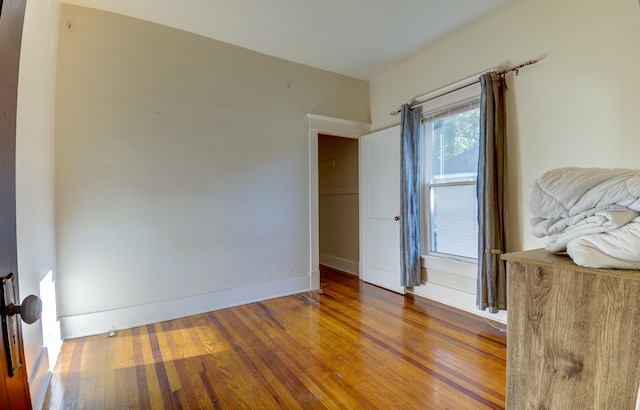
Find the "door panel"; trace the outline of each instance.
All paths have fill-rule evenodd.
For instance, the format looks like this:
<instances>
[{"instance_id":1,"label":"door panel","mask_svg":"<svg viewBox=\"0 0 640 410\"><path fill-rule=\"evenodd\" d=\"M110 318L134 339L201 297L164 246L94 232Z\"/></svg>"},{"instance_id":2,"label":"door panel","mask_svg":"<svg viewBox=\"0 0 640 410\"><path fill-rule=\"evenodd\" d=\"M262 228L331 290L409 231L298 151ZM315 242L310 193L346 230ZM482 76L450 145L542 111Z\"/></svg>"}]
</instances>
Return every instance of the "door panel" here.
<instances>
[{"instance_id":1,"label":"door panel","mask_svg":"<svg viewBox=\"0 0 640 410\"><path fill-rule=\"evenodd\" d=\"M390 252L389 249L393 249L400 244L397 238L398 231L397 222L393 221L379 220L370 220L369 246L368 250L370 255L369 264L371 268L383 270L394 276L388 279L395 281L397 278L400 283L399 275L400 257L399 252Z\"/></svg>"},{"instance_id":2,"label":"door panel","mask_svg":"<svg viewBox=\"0 0 640 410\"><path fill-rule=\"evenodd\" d=\"M16 126L16 115L18 80L18 71L23 24L26 0L2 0L0 11L0 277L5 277L12 272L15 276L16 286L18 281L16 235L15 160ZM25 366L17 368L14 377L9 376L8 362L5 350L5 340L0 331L0 343L2 347L0 354L0 409L31 409L31 404ZM19 332L18 339L20 362L24 363L21 334ZM16 300L21 300L16 288ZM17 324L18 333L21 329L21 324Z\"/></svg>"},{"instance_id":3,"label":"door panel","mask_svg":"<svg viewBox=\"0 0 640 410\"><path fill-rule=\"evenodd\" d=\"M361 279L372 284L400 293L405 293L405 289L400 284L400 223L395 219L400 213L400 128L398 126L370 134L360 139L361 225Z\"/></svg>"}]
</instances>

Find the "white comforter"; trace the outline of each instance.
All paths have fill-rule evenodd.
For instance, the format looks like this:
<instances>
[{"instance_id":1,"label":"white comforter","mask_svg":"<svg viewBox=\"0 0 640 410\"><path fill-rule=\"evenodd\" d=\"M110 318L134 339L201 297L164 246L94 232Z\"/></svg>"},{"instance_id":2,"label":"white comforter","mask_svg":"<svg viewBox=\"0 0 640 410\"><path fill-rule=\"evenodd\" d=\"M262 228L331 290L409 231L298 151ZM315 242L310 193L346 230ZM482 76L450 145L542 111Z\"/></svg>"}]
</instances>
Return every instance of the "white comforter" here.
<instances>
[{"instance_id":1,"label":"white comforter","mask_svg":"<svg viewBox=\"0 0 640 410\"><path fill-rule=\"evenodd\" d=\"M554 253L566 251L578 265L601 268L640 269L640 170L585 168L562 168L549 171L540 177L531 185L529 193L529 209L535 217L531 220L532 232L537 237L547 237L546 249Z\"/></svg>"}]
</instances>

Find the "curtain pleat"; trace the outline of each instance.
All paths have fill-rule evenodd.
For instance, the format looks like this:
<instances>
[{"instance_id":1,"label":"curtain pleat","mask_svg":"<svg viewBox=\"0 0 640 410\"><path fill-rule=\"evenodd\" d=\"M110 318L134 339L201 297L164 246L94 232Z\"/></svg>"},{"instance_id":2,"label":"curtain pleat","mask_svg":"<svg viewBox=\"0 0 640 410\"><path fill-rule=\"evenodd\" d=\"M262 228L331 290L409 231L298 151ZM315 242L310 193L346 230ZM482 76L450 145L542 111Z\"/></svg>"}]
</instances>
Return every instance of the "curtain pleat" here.
<instances>
[{"instance_id":1,"label":"curtain pleat","mask_svg":"<svg viewBox=\"0 0 640 410\"><path fill-rule=\"evenodd\" d=\"M492 72L483 74L480 78L481 90L480 142L479 151L477 190L479 235L478 256L477 306L481 310L487 310L492 313L496 313L501 309L507 309L506 292L506 267L500 256L506 251L507 198L506 193L507 174L506 153L506 120L505 97L506 84L504 76Z\"/></svg>"},{"instance_id":2,"label":"curtain pleat","mask_svg":"<svg viewBox=\"0 0 640 410\"><path fill-rule=\"evenodd\" d=\"M421 185L420 160L421 149L420 124L420 114L418 109L410 109L409 105L405 104L401 108L401 224L401 286L419 286L421 281L421 272L420 209Z\"/></svg>"}]
</instances>

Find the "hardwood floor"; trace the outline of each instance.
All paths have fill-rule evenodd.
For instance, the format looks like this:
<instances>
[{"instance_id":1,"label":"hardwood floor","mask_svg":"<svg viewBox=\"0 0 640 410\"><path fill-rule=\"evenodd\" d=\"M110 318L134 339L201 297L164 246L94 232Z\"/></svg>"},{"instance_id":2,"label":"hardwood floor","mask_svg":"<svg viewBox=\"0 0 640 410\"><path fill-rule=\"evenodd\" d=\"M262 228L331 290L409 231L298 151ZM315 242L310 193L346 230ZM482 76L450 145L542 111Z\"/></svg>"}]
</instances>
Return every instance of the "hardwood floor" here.
<instances>
[{"instance_id":1,"label":"hardwood floor","mask_svg":"<svg viewBox=\"0 0 640 410\"><path fill-rule=\"evenodd\" d=\"M402 296L359 281L357 277L324 268L321 272L321 291L294 295L122 331L112 338L101 335L65 341L47 393L44 409L180 409L296 409L498 409L504 407L506 336L480 318L419 297Z\"/></svg>"}]
</instances>

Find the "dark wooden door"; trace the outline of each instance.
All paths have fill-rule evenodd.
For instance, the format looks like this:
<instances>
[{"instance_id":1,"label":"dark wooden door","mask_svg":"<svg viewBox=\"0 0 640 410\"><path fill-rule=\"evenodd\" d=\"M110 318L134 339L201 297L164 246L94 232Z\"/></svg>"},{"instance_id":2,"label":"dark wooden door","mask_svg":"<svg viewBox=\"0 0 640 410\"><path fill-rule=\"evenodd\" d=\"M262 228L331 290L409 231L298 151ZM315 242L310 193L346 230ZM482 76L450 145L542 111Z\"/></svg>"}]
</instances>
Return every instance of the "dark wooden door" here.
<instances>
[{"instance_id":1,"label":"dark wooden door","mask_svg":"<svg viewBox=\"0 0 640 410\"><path fill-rule=\"evenodd\" d=\"M23 24L26 0L0 0L0 278L12 273L16 276L15 282L17 287L17 274L16 211L15 178L16 115L19 64ZM2 347L0 354L0 409L32 409L25 366L18 367L13 377L9 377L8 361L5 352L6 341L0 331L0 340ZM24 363L22 340L19 339L20 361Z\"/></svg>"}]
</instances>

